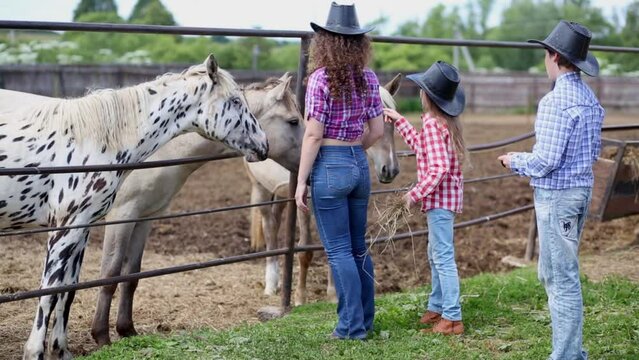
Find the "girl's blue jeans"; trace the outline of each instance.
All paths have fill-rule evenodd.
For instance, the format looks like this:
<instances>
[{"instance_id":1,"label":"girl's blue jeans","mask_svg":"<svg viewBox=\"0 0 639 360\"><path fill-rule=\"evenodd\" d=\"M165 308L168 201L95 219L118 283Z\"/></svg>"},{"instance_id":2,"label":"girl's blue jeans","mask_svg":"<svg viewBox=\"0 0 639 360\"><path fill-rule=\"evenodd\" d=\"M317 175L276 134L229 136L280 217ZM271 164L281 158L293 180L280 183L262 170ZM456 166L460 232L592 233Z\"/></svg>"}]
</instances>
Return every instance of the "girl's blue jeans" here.
<instances>
[{"instance_id":1,"label":"girl's blue jeans","mask_svg":"<svg viewBox=\"0 0 639 360\"><path fill-rule=\"evenodd\" d=\"M324 246L332 272L338 301L337 311L338 322L333 334L341 338L364 339L372 329L375 309L374 304L374 277L373 264L365 243L368 204L370 195L370 182L368 162L364 149L360 146L321 146L313 166L311 177L311 188L312 206L316 221L320 238Z\"/></svg>"},{"instance_id":2,"label":"girl's blue jeans","mask_svg":"<svg viewBox=\"0 0 639 360\"><path fill-rule=\"evenodd\" d=\"M428 228L428 255L431 271L432 290L429 297L427 309L434 312L441 314L443 318L452 321L461 321L460 288L457 267L455 261L455 257L453 235L453 225L455 213L445 209L431 209L426 212Z\"/></svg>"}]
</instances>

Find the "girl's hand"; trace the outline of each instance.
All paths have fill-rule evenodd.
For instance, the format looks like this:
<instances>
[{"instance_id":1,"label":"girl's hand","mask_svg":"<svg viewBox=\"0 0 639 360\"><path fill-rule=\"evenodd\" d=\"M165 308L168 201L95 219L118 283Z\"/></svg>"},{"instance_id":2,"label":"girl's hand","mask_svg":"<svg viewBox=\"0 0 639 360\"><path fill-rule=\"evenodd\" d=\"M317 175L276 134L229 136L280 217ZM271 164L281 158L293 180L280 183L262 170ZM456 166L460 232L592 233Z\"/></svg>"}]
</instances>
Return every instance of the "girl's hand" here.
<instances>
[{"instance_id":1,"label":"girl's hand","mask_svg":"<svg viewBox=\"0 0 639 360\"><path fill-rule=\"evenodd\" d=\"M399 119L403 116L393 109L387 108L383 108L384 114L384 118L385 122L389 123L393 123Z\"/></svg>"},{"instance_id":2,"label":"girl's hand","mask_svg":"<svg viewBox=\"0 0 639 360\"><path fill-rule=\"evenodd\" d=\"M408 193L407 192L404 196L404 199L406 208L410 210L415 204L415 203L412 199Z\"/></svg>"},{"instance_id":3,"label":"girl's hand","mask_svg":"<svg viewBox=\"0 0 639 360\"><path fill-rule=\"evenodd\" d=\"M307 205L307 194L308 188L306 184L307 183L298 183L296 188L295 199L297 207L305 213L308 213L309 209Z\"/></svg>"}]
</instances>

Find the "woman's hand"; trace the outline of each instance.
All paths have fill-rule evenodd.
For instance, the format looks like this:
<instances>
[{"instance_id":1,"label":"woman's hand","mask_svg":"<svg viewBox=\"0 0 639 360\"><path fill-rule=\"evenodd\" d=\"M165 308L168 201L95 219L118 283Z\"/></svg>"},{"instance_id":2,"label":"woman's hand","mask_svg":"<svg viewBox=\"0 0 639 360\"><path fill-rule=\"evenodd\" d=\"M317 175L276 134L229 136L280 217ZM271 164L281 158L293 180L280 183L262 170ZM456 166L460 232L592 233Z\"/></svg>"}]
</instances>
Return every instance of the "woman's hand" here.
<instances>
[{"instance_id":1,"label":"woman's hand","mask_svg":"<svg viewBox=\"0 0 639 360\"><path fill-rule=\"evenodd\" d=\"M307 183L299 183L299 181L296 188L295 199L297 207L305 213L308 213L309 210L307 204L307 196L308 188L306 184Z\"/></svg>"},{"instance_id":2,"label":"woman's hand","mask_svg":"<svg viewBox=\"0 0 639 360\"><path fill-rule=\"evenodd\" d=\"M393 109L387 108L383 108L384 114L384 121L388 123L393 123L399 119L403 117L403 116Z\"/></svg>"}]
</instances>

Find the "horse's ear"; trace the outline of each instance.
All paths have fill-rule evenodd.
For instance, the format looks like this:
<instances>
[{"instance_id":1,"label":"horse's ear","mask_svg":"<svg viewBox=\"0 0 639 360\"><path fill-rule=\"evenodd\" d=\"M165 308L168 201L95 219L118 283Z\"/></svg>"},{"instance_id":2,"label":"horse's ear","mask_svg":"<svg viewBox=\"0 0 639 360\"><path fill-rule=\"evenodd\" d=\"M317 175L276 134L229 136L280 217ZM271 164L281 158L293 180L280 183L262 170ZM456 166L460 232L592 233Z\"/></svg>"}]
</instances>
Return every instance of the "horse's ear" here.
<instances>
[{"instance_id":1,"label":"horse's ear","mask_svg":"<svg viewBox=\"0 0 639 360\"><path fill-rule=\"evenodd\" d=\"M285 72L279 79L281 82L285 82L290 81L291 77L290 73L289 72Z\"/></svg>"},{"instance_id":2,"label":"horse's ear","mask_svg":"<svg viewBox=\"0 0 639 360\"><path fill-rule=\"evenodd\" d=\"M386 84L384 86L392 96L394 96L400 88L403 75L402 73L398 73L393 79Z\"/></svg>"},{"instance_id":3,"label":"horse's ear","mask_svg":"<svg viewBox=\"0 0 639 360\"><path fill-rule=\"evenodd\" d=\"M209 54L209 55L206 60L206 67L209 78L213 81L213 85L217 83L217 78L218 64L213 54Z\"/></svg>"},{"instance_id":4,"label":"horse's ear","mask_svg":"<svg viewBox=\"0 0 639 360\"><path fill-rule=\"evenodd\" d=\"M277 101L281 101L289 87L290 81L291 81L291 77L287 71L279 80L282 81L268 93L273 95L275 100Z\"/></svg>"}]
</instances>

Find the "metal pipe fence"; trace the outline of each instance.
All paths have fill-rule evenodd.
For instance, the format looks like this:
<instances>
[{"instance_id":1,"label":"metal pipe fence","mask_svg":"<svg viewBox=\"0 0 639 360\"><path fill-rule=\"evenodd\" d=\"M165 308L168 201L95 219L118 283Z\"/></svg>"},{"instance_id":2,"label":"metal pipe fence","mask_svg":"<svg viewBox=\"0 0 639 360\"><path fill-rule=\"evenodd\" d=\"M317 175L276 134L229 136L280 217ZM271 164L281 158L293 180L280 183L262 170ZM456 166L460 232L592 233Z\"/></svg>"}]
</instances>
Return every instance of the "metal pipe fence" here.
<instances>
[{"instance_id":1,"label":"metal pipe fence","mask_svg":"<svg viewBox=\"0 0 639 360\"><path fill-rule=\"evenodd\" d=\"M0 232L0 237L23 235L29 235L53 231L57 231L104 226L150 221L164 220L192 216L206 215L229 211L246 209L263 206L292 202L295 198L287 198L256 203L243 204L217 208L204 209L170 214L155 216L136 218L107 221L101 221L85 224L70 225L55 227L45 227L32 229L11 231ZM497 175L463 180L465 184L513 177L518 176L515 174L503 174ZM391 193L395 193L409 190L408 186L401 188L397 188L371 191L371 195L377 195Z\"/></svg>"},{"instance_id":2,"label":"metal pipe fence","mask_svg":"<svg viewBox=\"0 0 639 360\"><path fill-rule=\"evenodd\" d=\"M289 202L287 221L287 248L234 256L197 263L84 282L76 284L0 296L0 303L14 301L118 283L127 281L164 275L278 255L286 255L286 262L282 295L282 306L287 309L290 305L293 254L302 251L322 250L321 246L295 247L295 208L290 198L271 202L251 205L241 205L215 209L209 209L165 216L97 223L77 226L42 229L38 232L89 226L98 226L137 221L147 221L204 214L266 205L278 202ZM305 74L308 61L307 51L312 32L301 31L244 29L229 29L150 25L87 23L74 23L31 21L4 21L0 22L0 29L15 29L72 31L191 35L213 35L251 37L296 38L301 39L298 74ZM0 175L34 175L78 172L119 171L175 165L220 159L217 157L199 157L132 164L110 165L96 165L81 167L41 167L0 169ZM482 40L458 40L389 36L372 36L373 42L428 45L515 48L530 49L541 48L541 45L521 42L490 41ZM466 227L517 214L532 209L532 205L521 207L455 224L456 228ZM479 151L496 148L533 137L533 132L516 137L488 144L477 145L468 149L472 151ZM639 53L639 48L601 46L593 45L590 50L598 51L632 53ZM304 92L303 77L298 75L296 87L298 103L303 113L303 98ZM415 232L396 235L393 239L398 240L426 234L427 229ZM514 175L506 174L477 179L468 179L474 182L505 178ZM296 175L292 172L290 180L289 197L294 195ZM639 125L618 126L611 130L636 129ZM12 235L33 233L29 231L0 235ZM379 193L399 191L394 189L380 191ZM223 158L233 157L238 155L229 155ZM400 156L410 156L407 152ZM389 240L381 238L374 241Z\"/></svg>"}]
</instances>

